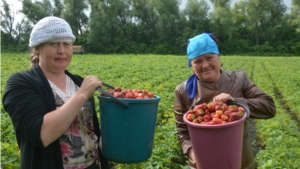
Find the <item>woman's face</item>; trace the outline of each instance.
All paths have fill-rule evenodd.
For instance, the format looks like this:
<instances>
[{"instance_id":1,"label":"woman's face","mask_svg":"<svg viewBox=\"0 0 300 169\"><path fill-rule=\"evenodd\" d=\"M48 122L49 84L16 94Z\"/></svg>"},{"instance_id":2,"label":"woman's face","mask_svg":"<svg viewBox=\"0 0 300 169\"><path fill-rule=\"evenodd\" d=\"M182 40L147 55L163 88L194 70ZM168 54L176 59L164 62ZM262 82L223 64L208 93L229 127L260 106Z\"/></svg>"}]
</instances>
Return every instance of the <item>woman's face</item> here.
<instances>
[{"instance_id":1,"label":"woman's face","mask_svg":"<svg viewBox=\"0 0 300 169\"><path fill-rule=\"evenodd\" d=\"M69 65L72 59L72 43L70 42L47 42L42 44L36 49L36 50L39 56L39 66L43 69L41 70L46 71L54 73L60 73L65 71Z\"/></svg>"},{"instance_id":2,"label":"woman's face","mask_svg":"<svg viewBox=\"0 0 300 169\"><path fill-rule=\"evenodd\" d=\"M217 54L205 54L192 60L191 63L195 73L202 81L209 82L215 82L219 79L221 75L220 71L221 67L221 63L220 58Z\"/></svg>"}]
</instances>

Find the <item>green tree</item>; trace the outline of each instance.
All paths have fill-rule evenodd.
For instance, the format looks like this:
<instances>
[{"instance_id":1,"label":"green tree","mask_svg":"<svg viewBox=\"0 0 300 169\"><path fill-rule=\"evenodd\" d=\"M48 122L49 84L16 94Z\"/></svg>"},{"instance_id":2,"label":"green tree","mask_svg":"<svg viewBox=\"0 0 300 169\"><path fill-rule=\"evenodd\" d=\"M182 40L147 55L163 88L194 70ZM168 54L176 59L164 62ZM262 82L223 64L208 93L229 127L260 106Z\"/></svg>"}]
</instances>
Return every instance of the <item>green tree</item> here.
<instances>
[{"instance_id":1,"label":"green tree","mask_svg":"<svg viewBox=\"0 0 300 169\"><path fill-rule=\"evenodd\" d=\"M89 35L87 39L92 51L98 52L109 53L117 53L123 51L126 47L126 45L131 36L129 32L130 28L132 27L131 22L129 7L130 1L128 0L122 1L124 0L89 0L91 6L90 21L89 23L90 31Z\"/></svg>"},{"instance_id":2,"label":"green tree","mask_svg":"<svg viewBox=\"0 0 300 169\"><path fill-rule=\"evenodd\" d=\"M65 8L61 0L54 0L54 4L53 15L54 16L60 17L63 10Z\"/></svg>"},{"instance_id":3,"label":"green tree","mask_svg":"<svg viewBox=\"0 0 300 169\"><path fill-rule=\"evenodd\" d=\"M210 25L210 21L208 16L210 7L209 7L208 3L204 0L188 0L187 3L187 5L183 11L183 14L186 19L187 17L187 22L186 26L187 26L190 28L191 32L185 32L185 33L189 34L189 37L197 36L196 35L206 31L208 32L211 31Z\"/></svg>"},{"instance_id":4,"label":"green tree","mask_svg":"<svg viewBox=\"0 0 300 169\"><path fill-rule=\"evenodd\" d=\"M296 26L297 27L297 31L300 32L300 0L293 0L292 3L291 14L292 20L292 24Z\"/></svg>"},{"instance_id":5,"label":"green tree","mask_svg":"<svg viewBox=\"0 0 300 169\"><path fill-rule=\"evenodd\" d=\"M15 15L6 1L7 0L1 0L3 4L2 9L0 15L1 13L1 33L2 31L5 35L5 38L7 43L12 43L14 42L14 38L13 37L16 33L13 27L13 25L15 21Z\"/></svg>"},{"instance_id":6,"label":"green tree","mask_svg":"<svg viewBox=\"0 0 300 169\"><path fill-rule=\"evenodd\" d=\"M181 34L181 30L185 27L181 24L183 19L182 16L179 11L179 2L176 0L151 0L150 3L153 7L154 12L155 11L159 18L158 22L159 34L159 38L153 40L157 46L156 50L154 51L155 53L166 54L166 53L170 54L174 53L179 52L178 48L174 47L179 45L181 44L176 41Z\"/></svg>"},{"instance_id":7,"label":"green tree","mask_svg":"<svg viewBox=\"0 0 300 169\"><path fill-rule=\"evenodd\" d=\"M87 1L85 0L64 0L65 8L64 12L63 10L62 13L62 18L64 18L70 25L73 32L75 36L80 35L82 35L88 28L87 29L88 21L89 21L87 16L85 12L87 11L88 7Z\"/></svg>"},{"instance_id":8,"label":"green tree","mask_svg":"<svg viewBox=\"0 0 300 169\"><path fill-rule=\"evenodd\" d=\"M249 0L248 8L247 12L249 16L249 20L251 24L250 29L254 30L255 34L255 37L256 45L260 45L260 44L265 42L269 42L271 43L276 41L276 36L278 33L281 24L283 20L284 13L285 13L287 9L282 0Z\"/></svg>"},{"instance_id":9,"label":"green tree","mask_svg":"<svg viewBox=\"0 0 300 169\"><path fill-rule=\"evenodd\" d=\"M224 42L230 39L231 39L232 35L235 30L234 26L233 25L233 15L230 8L230 0L211 0L211 1L214 5L214 9L212 13L211 20L213 27L213 33L218 37L221 42Z\"/></svg>"},{"instance_id":10,"label":"green tree","mask_svg":"<svg viewBox=\"0 0 300 169\"><path fill-rule=\"evenodd\" d=\"M15 13L20 11L12 11L11 8L6 1L7 0L2 0L3 6L1 7L3 7L1 11L1 42L6 42L1 44L2 51L3 50L9 50L14 51L25 50L27 49L27 45L22 45L23 41L26 41L26 37L30 35L29 34L31 27L30 23L26 18L25 16L21 15L22 19L18 22L15 21Z\"/></svg>"},{"instance_id":11,"label":"green tree","mask_svg":"<svg viewBox=\"0 0 300 169\"><path fill-rule=\"evenodd\" d=\"M35 1L34 3L30 0L23 0L22 3L22 7L21 11L28 19L30 21L34 24L38 22L41 19L47 16L52 16L53 14L51 2L48 0L39 1Z\"/></svg>"},{"instance_id":12,"label":"green tree","mask_svg":"<svg viewBox=\"0 0 300 169\"><path fill-rule=\"evenodd\" d=\"M149 52L150 54L151 50L151 48L149 51L149 47L155 45L152 40L158 38L158 30L159 28L157 22L158 24L159 17L155 11L152 9L154 8L152 4L151 4L149 0L132 0L132 7L131 14L134 19L135 31L136 32L132 34L133 38L134 36L136 49L132 49L137 51L140 52L144 51L145 53Z\"/></svg>"}]
</instances>

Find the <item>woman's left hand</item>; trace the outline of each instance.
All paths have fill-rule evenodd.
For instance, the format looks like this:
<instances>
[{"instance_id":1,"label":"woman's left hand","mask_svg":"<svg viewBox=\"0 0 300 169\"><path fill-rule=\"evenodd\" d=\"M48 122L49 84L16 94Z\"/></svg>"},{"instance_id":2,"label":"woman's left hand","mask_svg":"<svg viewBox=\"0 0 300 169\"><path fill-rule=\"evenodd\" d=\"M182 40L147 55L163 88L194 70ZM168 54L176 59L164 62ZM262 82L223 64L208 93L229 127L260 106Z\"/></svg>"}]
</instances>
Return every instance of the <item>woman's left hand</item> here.
<instances>
[{"instance_id":1,"label":"woman's left hand","mask_svg":"<svg viewBox=\"0 0 300 169\"><path fill-rule=\"evenodd\" d=\"M222 93L218 95L213 98L213 101L222 102L227 102L229 100L233 100L234 102L234 98L229 94L225 93Z\"/></svg>"}]
</instances>

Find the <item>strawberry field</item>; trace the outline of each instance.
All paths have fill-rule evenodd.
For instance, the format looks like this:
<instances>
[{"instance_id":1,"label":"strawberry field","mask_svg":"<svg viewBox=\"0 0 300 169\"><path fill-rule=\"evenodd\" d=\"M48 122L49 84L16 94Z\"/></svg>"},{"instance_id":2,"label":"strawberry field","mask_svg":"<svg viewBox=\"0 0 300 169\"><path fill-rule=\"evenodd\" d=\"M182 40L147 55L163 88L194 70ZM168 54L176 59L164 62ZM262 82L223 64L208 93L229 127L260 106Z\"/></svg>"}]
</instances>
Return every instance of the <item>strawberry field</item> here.
<instances>
[{"instance_id":1,"label":"strawberry field","mask_svg":"<svg viewBox=\"0 0 300 169\"><path fill-rule=\"evenodd\" d=\"M173 110L174 88L181 82L185 80L191 75L192 69L187 67L187 56L161 55L74 55L73 60L68 70L81 76L92 75L98 76L102 81L117 87L135 89L144 89L152 92L162 98L159 103L155 133L154 145L151 158L144 162L133 164L120 164L114 163L114 169L187 169L187 158L182 154L175 131L175 123ZM295 169L300 168L300 71L299 67L300 57L257 57L235 56L221 56L224 70L245 70L250 78L263 90L274 98L276 105L277 114L274 118L266 120L252 120L252 139L253 148L256 153L256 161L259 169ZM20 152L17 145L11 121L8 115L3 109L1 104L1 169L19 168ZM1 60L1 94L4 91L6 80L12 73L25 70L30 68L29 58L29 54L8 54L2 53ZM97 103L99 91L96 91L94 96ZM99 112L99 105L96 110Z\"/></svg>"}]
</instances>

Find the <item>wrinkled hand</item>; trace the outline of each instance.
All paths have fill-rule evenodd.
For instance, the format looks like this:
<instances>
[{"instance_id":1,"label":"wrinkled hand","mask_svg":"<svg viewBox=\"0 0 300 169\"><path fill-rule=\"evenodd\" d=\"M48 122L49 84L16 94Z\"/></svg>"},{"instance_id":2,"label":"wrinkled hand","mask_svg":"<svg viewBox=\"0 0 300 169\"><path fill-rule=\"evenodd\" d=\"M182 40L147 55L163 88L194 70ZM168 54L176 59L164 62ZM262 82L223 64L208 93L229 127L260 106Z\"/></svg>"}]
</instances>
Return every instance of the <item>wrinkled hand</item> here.
<instances>
[{"instance_id":1,"label":"wrinkled hand","mask_svg":"<svg viewBox=\"0 0 300 169\"><path fill-rule=\"evenodd\" d=\"M190 163L191 163L195 166L196 166L196 162L194 153L193 148L191 148L188 153L188 155Z\"/></svg>"},{"instance_id":2,"label":"wrinkled hand","mask_svg":"<svg viewBox=\"0 0 300 169\"><path fill-rule=\"evenodd\" d=\"M213 98L213 101L222 102L227 102L229 100L233 100L234 102L234 98L229 94L225 93L222 93L218 95Z\"/></svg>"},{"instance_id":3,"label":"wrinkled hand","mask_svg":"<svg viewBox=\"0 0 300 169\"><path fill-rule=\"evenodd\" d=\"M97 87L102 87L102 82L97 78L99 77L93 76L86 76L83 81L79 90L79 92L80 92L84 93L87 97L88 98L92 97L94 93L95 92Z\"/></svg>"}]
</instances>

